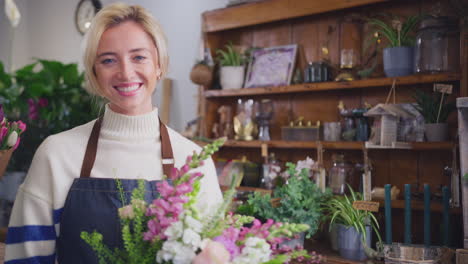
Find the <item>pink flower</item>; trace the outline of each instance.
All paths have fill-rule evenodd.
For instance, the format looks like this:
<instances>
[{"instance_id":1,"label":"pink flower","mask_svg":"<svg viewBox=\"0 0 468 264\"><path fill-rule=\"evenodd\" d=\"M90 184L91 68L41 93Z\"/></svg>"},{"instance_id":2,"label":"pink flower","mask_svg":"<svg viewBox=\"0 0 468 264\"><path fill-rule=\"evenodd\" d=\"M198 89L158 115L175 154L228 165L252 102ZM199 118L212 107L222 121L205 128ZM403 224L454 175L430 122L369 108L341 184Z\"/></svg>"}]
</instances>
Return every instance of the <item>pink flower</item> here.
<instances>
[{"instance_id":1,"label":"pink flower","mask_svg":"<svg viewBox=\"0 0 468 264\"><path fill-rule=\"evenodd\" d=\"M21 133L25 131L26 129L26 125L25 123L21 121L17 121L18 127L21 131Z\"/></svg>"},{"instance_id":2,"label":"pink flower","mask_svg":"<svg viewBox=\"0 0 468 264\"><path fill-rule=\"evenodd\" d=\"M192 191L193 190L193 186L188 183L184 183L182 184L181 184L176 187L176 191L175 195L178 196L186 194Z\"/></svg>"},{"instance_id":3,"label":"pink flower","mask_svg":"<svg viewBox=\"0 0 468 264\"><path fill-rule=\"evenodd\" d=\"M228 251L226 249L221 243L213 241L209 241L205 247L200 254L199 254L193 259L192 264L225 264L229 263L230 255Z\"/></svg>"},{"instance_id":4,"label":"pink flower","mask_svg":"<svg viewBox=\"0 0 468 264\"><path fill-rule=\"evenodd\" d=\"M128 205L118 209L119 217L122 219L133 219L135 216L132 205Z\"/></svg>"},{"instance_id":5,"label":"pink flower","mask_svg":"<svg viewBox=\"0 0 468 264\"><path fill-rule=\"evenodd\" d=\"M179 178L180 172L179 174L179 170L176 168L172 168L171 175L170 174L169 179L174 180L178 178Z\"/></svg>"},{"instance_id":6,"label":"pink flower","mask_svg":"<svg viewBox=\"0 0 468 264\"><path fill-rule=\"evenodd\" d=\"M29 106L29 111L28 116L30 120L36 120L39 116L39 111L38 106L33 99L31 99L31 98L27 100L27 102Z\"/></svg>"},{"instance_id":7,"label":"pink flower","mask_svg":"<svg viewBox=\"0 0 468 264\"><path fill-rule=\"evenodd\" d=\"M230 254L230 260L232 260L237 256L240 254L240 248L236 245L235 240L232 240L224 236L220 236L216 237L212 240L221 243Z\"/></svg>"},{"instance_id":8,"label":"pink flower","mask_svg":"<svg viewBox=\"0 0 468 264\"><path fill-rule=\"evenodd\" d=\"M157 188L162 197L167 197L171 195L174 191L174 187L172 187L167 181L164 181L156 183Z\"/></svg>"},{"instance_id":9,"label":"pink flower","mask_svg":"<svg viewBox=\"0 0 468 264\"><path fill-rule=\"evenodd\" d=\"M3 141L8 132L8 128L6 127L1 127L0 132L0 140L1 140Z\"/></svg>"},{"instance_id":10,"label":"pink flower","mask_svg":"<svg viewBox=\"0 0 468 264\"><path fill-rule=\"evenodd\" d=\"M48 104L48 100L45 98L40 98L38 101L37 105L40 107L46 107Z\"/></svg>"}]
</instances>

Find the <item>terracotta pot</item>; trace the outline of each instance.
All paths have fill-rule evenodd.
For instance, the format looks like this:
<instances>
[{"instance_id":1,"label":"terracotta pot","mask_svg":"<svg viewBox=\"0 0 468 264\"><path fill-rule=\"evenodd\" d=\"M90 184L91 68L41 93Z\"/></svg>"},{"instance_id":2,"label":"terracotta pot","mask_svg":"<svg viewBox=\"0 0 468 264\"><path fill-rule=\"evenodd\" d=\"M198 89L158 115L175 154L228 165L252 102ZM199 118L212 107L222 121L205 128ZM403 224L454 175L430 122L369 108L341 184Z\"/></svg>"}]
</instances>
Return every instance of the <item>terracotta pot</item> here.
<instances>
[{"instance_id":1,"label":"terracotta pot","mask_svg":"<svg viewBox=\"0 0 468 264\"><path fill-rule=\"evenodd\" d=\"M10 150L1 150L0 153L0 178L2 178L5 172L5 171L10 159L13 152L14 151L13 148L8 149Z\"/></svg>"}]
</instances>

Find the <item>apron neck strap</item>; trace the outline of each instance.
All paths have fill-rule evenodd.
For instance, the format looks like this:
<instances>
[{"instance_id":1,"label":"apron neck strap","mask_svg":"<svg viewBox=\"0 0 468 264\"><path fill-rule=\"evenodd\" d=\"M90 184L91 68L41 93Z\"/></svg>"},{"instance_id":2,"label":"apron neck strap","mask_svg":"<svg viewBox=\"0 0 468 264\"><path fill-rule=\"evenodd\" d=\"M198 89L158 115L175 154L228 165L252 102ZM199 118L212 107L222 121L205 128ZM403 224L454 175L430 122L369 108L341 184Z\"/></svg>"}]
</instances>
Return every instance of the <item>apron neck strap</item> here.
<instances>
[{"instance_id":1,"label":"apron neck strap","mask_svg":"<svg viewBox=\"0 0 468 264\"><path fill-rule=\"evenodd\" d=\"M98 143L100 131L102 123L103 118L101 115L96 121L89 137L83 162L80 175L80 178L90 178L91 171L93 167L95 162ZM168 177L170 176L171 172L174 167L174 160L172 148L166 125L159 119L160 127L160 140L161 144L163 173Z\"/></svg>"}]
</instances>

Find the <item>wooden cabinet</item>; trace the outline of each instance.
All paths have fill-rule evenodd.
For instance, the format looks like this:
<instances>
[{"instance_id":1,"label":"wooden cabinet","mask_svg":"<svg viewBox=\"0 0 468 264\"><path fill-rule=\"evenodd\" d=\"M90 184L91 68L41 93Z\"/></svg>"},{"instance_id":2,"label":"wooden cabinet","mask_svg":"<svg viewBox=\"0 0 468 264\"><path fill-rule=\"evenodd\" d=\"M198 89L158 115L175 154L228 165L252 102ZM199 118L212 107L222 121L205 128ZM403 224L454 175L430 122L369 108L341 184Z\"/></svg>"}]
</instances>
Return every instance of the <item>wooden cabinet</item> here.
<instances>
[{"instance_id":1,"label":"wooden cabinet","mask_svg":"<svg viewBox=\"0 0 468 264\"><path fill-rule=\"evenodd\" d=\"M324 150L324 167L331 168L331 154L339 152L344 153L347 160L356 163L363 163L364 142L290 142L281 140L281 126L285 126L293 119L302 116L307 120L327 122L339 121L338 102L343 101L348 108L363 107L364 103L375 104L384 102L394 80L396 82L396 102L413 102L414 88L431 91L434 83L451 83L455 90L448 100L454 100L457 96L468 96L467 77L467 54L466 50L468 39L462 30L461 73L422 74L393 78L380 77L346 82L307 83L276 87L265 87L225 90L214 90L210 87L202 87L200 108L203 119L201 130L204 136L212 138L211 128L217 120L217 109L222 105L230 105L234 111L237 98L251 98L255 100L267 98L274 101L275 112L270 129L272 140L267 142L255 141L239 141L231 140L218 152L216 157L229 159L238 158L242 155L255 162L262 162L260 153L262 144L267 144L281 161L296 161L309 156L316 160L317 146L321 145ZM251 47L264 47L294 44L299 45L296 67L303 70L307 62L325 59L338 66L340 58L340 49L351 48L356 51L359 63L367 56L364 42L372 31L358 19L382 12L403 15L415 14L432 11L438 2L439 12L451 13L448 1L437 1L415 0L410 1L362 0L330 0L326 1L296 0L268 0L259 2L205 12L203 16L203 26L204 46L210 48L214 57L216 50L230 42ZM456 145L456 140L432 143L427 142L413 143L411 149L368 150L373 169L372 178L372 186L380 186L389 183L397 186L400 190L404 190L404 184L411 183L421 191L423 184L428 183L433 191L438 191L442 185L450 185L450 178L442 173L445 166L452 166L452 150ZM449 119L451 138L455 139L457 124L455 112ZM415 242L422 241L422 231L415 230ZM402 232L397 233L399 228L395 228L395 240L403 241ZM328 54L322 52L323 47L327 48ZM459 221L459 212L453 218ZM458 243L461 236L453 239ZM378 60L381 65L381 52ZM419 221L417 214L414 221Z\"/></svg>"}]
</instances>

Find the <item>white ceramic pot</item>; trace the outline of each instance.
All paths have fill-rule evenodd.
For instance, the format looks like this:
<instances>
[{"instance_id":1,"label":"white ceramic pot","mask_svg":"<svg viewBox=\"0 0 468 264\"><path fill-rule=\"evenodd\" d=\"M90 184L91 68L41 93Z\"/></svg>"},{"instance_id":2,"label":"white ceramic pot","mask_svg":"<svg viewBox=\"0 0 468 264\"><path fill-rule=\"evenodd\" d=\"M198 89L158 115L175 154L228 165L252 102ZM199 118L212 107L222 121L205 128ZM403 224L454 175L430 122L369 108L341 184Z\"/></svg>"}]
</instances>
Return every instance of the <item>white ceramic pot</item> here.
<instances>
[{"instance_id":1,"label":"white ceramic pot","mask_svg":"<svg viewBox=\"0 0 468 264\"><path fill-rule=\"evenodd\" d=\"M446 123L433 123L431 124L425 124L425 131L426 137L428 142L447 141L448 139L448 124Z\"/></svg>"},{"instance_id":2,"label":"white ceramic pot","mask_svg":"<svg viewBox=\"0 0 468 264\"><path fill-rule=\"evenodd\" d=\"M224 89L237 89L242 88L244 80L244 66L222 66L220 70L220 82L223 90Z\"/></svg>"}]
</instances>

